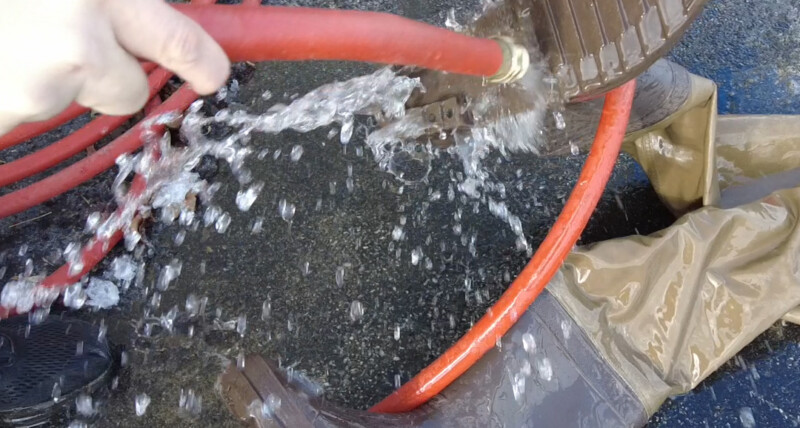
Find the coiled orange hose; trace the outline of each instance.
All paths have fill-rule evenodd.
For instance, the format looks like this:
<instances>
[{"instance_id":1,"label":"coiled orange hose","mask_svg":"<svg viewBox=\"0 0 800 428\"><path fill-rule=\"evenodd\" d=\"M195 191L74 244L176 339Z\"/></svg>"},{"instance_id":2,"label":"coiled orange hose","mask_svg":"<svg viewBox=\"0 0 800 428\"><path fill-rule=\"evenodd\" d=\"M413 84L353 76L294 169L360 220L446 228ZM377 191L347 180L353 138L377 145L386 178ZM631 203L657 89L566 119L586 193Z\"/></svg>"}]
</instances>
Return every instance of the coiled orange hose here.
<instances>
[{"instance_id":1,"label":"coiled orange hose","mask_svg":"<svg viewBox=\"0 0 800 428\"><path fill-rule=\"evenodd\" d=\"M575 187L561 214L531 260L504 294L468 332L441 356L391 395L369 410L378 413L398 413L412 410L426 402L439 393L476 363L516 322L551 280L581 235L605 188L617 159L629 120L635 88L634 80L607 94L600 122L591 151Z\"/></svg>"}]
</instances>

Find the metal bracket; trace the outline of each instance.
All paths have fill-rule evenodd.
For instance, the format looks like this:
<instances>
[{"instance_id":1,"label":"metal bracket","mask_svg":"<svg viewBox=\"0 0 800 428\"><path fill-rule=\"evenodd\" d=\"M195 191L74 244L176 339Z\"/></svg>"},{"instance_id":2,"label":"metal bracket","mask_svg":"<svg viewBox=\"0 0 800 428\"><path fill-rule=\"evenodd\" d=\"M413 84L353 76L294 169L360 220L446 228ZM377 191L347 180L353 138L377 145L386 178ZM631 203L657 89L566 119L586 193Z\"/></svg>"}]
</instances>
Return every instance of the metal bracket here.
<instances>
[{"instance_id":1,"label":"metal bracket","mask_svg":"<svg viewBox=\"0 0 800 428\"><path fill-rule=\"evenodd\" d=\"M450 134L454 131L472 126L474 123L474 119L467 105L466 99L461 97L452 97L444 100L408 110L406 114L415 114L418 112L424 119L428 125L426 132L431 136L436 136L432 140L436 145L446 147L453 143L448 138L442 139L440 136L444 133Z\"/></svg>"}]
</instances>

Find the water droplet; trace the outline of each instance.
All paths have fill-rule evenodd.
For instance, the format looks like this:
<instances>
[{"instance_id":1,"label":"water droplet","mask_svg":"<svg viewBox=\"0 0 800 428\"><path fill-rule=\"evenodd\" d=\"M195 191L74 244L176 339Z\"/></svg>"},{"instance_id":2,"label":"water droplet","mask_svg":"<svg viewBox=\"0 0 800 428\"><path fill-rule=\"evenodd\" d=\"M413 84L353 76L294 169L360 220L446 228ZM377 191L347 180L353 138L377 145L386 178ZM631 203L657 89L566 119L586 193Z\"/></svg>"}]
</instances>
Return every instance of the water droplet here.
<instances>
[{"instance_id":1,"label":"water droplet","mask_svg":"<svg viewBox=\"0 0 800 428\"><path fill-rule=\"evenodd\" d=\"M99 226L102 220L102 216L100 212L92 212L87 218L85 227L85 231L89 233L94 233Z\"/></svg>"},{"instance_id":2,"label":"water droplet","mask_svg":"<svg viewBox=\"0 0 800 428\"><path fill-rule=\"evenodd\" d=\"M237 369L241 371L245 370L245 357L244 353L241 349L239 353L237 356Z\"/></svg>"},{"instance_id":3,"label":"water droplet","mask_svg":"<svg viewBox=\"0 0 800 428\"><path fill-rule=\"evenodd\" d=\"M402 240L405 235L404 231L402 226L396 225L393 230L392 233L392 239L396 241Z\"/></svg>"},{"instance_id":4,"label":"water droplet","mask_svg":"<svg viewBox=\"0 0 800 428\"><path fill-rule=\"evenodd\" d=\"M519 372L525 376L530 376L532 372L532 368L530 362L526 359L524 359L520 370L521 371Z\"/></svg>"},{"instance_id":5,"label":"water droplet","mask_svg":"<svg viewBox=\"0 0 800 428\"><path fill-rule=\"evenodd\" d=\"M271 314L271 308L272 310L270 298L269 300L269 298L263 302L262 307L261 319L262 321L266 321L270 318Z\"/></svg>"},{"instance_id":6,"label":"water droplet","mask_svg":"<svg viewBox=\"0 0 800 428\"><path fill-rule=\"evenodd\" d=\"M189 317L193 317L198 315L200 307L200 301L198 297L194 294L189 294L186 299L185 304L185 310L189 316Z\"/></svg>"},{"instance_id":7,"label":"water droplet","mask_svg":"<svg viewBox=\"0 0 800 428\"><path fill-rule=\"evenodd\" d=\"M534 337L529 333L524 333L522 336L523 347L526 352L530 354L534 353L536 350L536 342Z\"/></svg>"},{"instance_id":8,"label":"water droplet","mask_svg":"<svg viewBox=\"0 0 800 428\"><path fill-rule=\"evenodd\" d=\"M266 101L266 100L270 100L273 96L273 94L271 91L267 90L266 91L262 93L261 98Z\"/></svg>"},{"instance_id":9,"label":"water droplet","mask_svg":"<svg viewBox=\"0 0 800 428\"><path fill-rule=\"evenodd\" d=\"M180 276L182 269L182 262L177 259L172 259L170 263L164 266L160 272L156 284L156 288L160 291L164 291L168 289L172 281L173 281Z\"/></svg>"},{"instance_id":10,"label":"water droplet","mask_svg":"<svg viewBox=\"0 0 800 428\"><path fill-rule=\"evenodd\" d=\"M249 211L255 201L262 190L264 186L264 182L257 182L245 190L239 190L236 197L236 204L239 210L245 212Z\"/></svg>"},{"instance_id":11,"label":"water droplet","mask_svg":"<svg viewBox=\"0 0 800 428\"><path fill-rule=\"evenodd\" d=\"M140 417L144 415L151 401L150 397L145 393L141 393L135 396L135 409L136 415Z\"/></svg>"},{"instance_id":12,"label":"water droplet","mask_svg":"<svg viewBox=\"0 0 800 428\"><path fill-rule=\"evenodd\" d=\"M104 319L102 319L98 328L98 338L97 338L100 343L105 342L107 333L107 326Z\"/></svg>"},{"instance_id":13,"label":"water droplet","mask_svg":"<svg viewBox=\"0 0 800 428\"><path fill-rule=\"evenodd\" d=\"M350 306L350 317L351 321L356 322L360 320L364 315L365 309L362 303L358 300L354 300Z\"/></svg>"},{"instance_id":14,"label":"water droplet","mask_svg":"<svg viewBox=\"0 0 800 428\"><path fill-rule=\"evenodd\" d=\"M570 150L571 154L574 156L578 156L580 153L580 148L577 144L572 141L569 142Z\"/></svg>"},{"instance_id":15,"label":"water droplet","mask_svg":"<svg viewBox=\"0 0 800 428\"><path fill-rule=\"evenodd\" d=\"M336 270L336 283L339 288L343 287L344 283L345 270L344 266L338 266Z\"/></svg>"},{"instance_id":16,"label":"water droplet","mask_svg":"<svg viewBox=\"0 0 800 428\"><path fill-rule=\"evenodd\" d=\"M291 222L295 214L296 209L295 205L287 202L286 199L281 199L279 203L278 212L282 219L287 222Z\"/></svg>"},{"instance_id":17,"label":"water droplet","mask_svg":"<svg viewBox=\"0 0 800 428\"><path fill-rule=\"evenodd\" d=\"M215 205L210 205L205 209L203 218L205 226L209 226L213 223L215 223L222 213L221 208Z\"/></svg>"},{"instance_id":18,"label":"water droplet","mask_svg":"<svg viewBox=\"0 0 800 428\"><path fill-rule=\"evenodd\" d=\"M185 239L186 235L186 230L181 229L177 232L174 237L174 245L177 246L181 246Z\"/></svg>"},{"instance_id":19,"label":"water droplet","mask_svg":"<svg viewBox=\"0 0 800 428\"><path fill-rule=\"evenodd\" d=\"M754 428L756 425L755 419L753 413L752 408L748 407L743 407L739 409L739 418L741 423L744 428Z\"/></svg>"},{"instance_id":20,"label":"water droplet","mask_svg":"<svg viewBox=\"0 0 800 428\"><path fill-rule=\"evenodd\" d=\"M246 316L243 314L238 317L237 321L236 330L238 334L242 337L244 337L246 330L247 325L247 321Z\"/></svg>"},{"instance_id":21,"label":"water droplet","mask_svg":"<svg viewBox=\"0 0 800 428\"><path fill-rule=\"evenodd\" d=\"M400 374L395 374L394 379L394 381L395 389L399 389L402 385L401 376Z\"/></svg>"},{"instance_id":22,"label":"water droplet","mask_svg":"<svg viewBox=\"0 0 800 428\"><path fill-rule=\"evenodd\" d=\"M419 264L421 257L422 259L423 253L421 247L417 247L412 251L411 256L411 264L415 266Z\"/></svg>"},{"instance_id":23,"label":"water droplet","mask_svg":"<svg viewBox=\"0 0 800 428\"><path fill-rule=\"evenodd\" d=\"M457 22L455 15L455 8L450 8L447 13L447 16L445 22L445 27L453 31L458 32L462 32L464 29L462 25Z\"/></svg>"},{"instance_id":24,"label":"water droplet","mask_svg":"<svg viewBox=\"0 0 800 428\"><path fill-rule=\"evenodd\" d=\"M525 376L520 373L516 373L513 378L512 383L512 389L513 395L516 401L521 402L525 391L525 386L526 380Z\"/></svg>"},{"instance_id":25,"label":"water droplet","mask_svg":"<svg viewBox=\"0 0 800 428\"><path fill-rule=\"evenodd\" d=\"M64 295L63 300L65 305L71 308L75 309L79 309L85 304L87 297L84 289L81 283L76 283L64 289Z\"/></svg>"},{"instance_id":26,"label":"water droplet","mask_svg":"<svg viewBox=\"0 0 800 428\"><path fill-rule=\"evenodd\" d=\"M48 307L38 308L28 313L29 317L28 315L29 320L29 324L33 325L37 325L42 323L46 319L49 314L50 310L48 305Z\"/></svg>"},{"instance_id":27,"label":"water droplet","mask_svg":"<svg viewBox=\"0 0 800 428\"><path fill-rule=\"evenodd\" d=\"M571 324L566 320L562 320L560 324L561 329L565 340L569 339L571 331Z\"/></svg>"},{"instance_id":28,"label":"water droplet","mask_svg":"<svg viewBox=\"0 0 800 428\"><path fill-rule=\"evenodd\" d=\"M228 89L226 86L222 86L217 92L215 96L215 97L217 101L221 101L225 100L228 94Z\"/></svg>"},{"instance_id":29,"label":"water droplet","mask_svg":"<svg viewBox=\"0 0 800 428\"><path fill-rule=\"evenodd\" d=\"M262 405L262 413L265 417L270 418L274 417L274 416L281 407L281 399L273 394L269 394L267 398Z\"/></svg>"},{"instance_id":30,"label":"water droplet","mask_svg":"<svg viewBox=\"0 0 800 428\"><path fill-rule=\"evenodd\" d=\"M399 325L396 325L394 329L394 339L395 341L399 341L400 337L401 329Z\"/></svg>"},{"instance_id":31,"label":"water droplet","mask_svg":"<svg viewBox=\"0 0 800 428\"><path fill-rule=\"evenodd\" d=\"M303 146L299 145L294 145L290 153L290 160L293 162L298 162L302 156L304 151L304 150Z\"/></svg>"},{"instance_id":32,"label":"water droplet","mask_svg":"<svg viewBox=\"0 0 800 428\"><path fill-rule=\"evenodd\" d=\"M179 405L179 410L185 414L194 417L198 416L202 410L202 397L196 395L192 389L187 389L185 392L183 388L180 390Z\"/></svg>"},{"instance_id":33,"label":"water droplet","mask_svg":"<svg viewBox=\"0 0 800 428\"><path fill-rule=\"evenodd\" d=\"M560 130L564 130L566 128L566 124L565 119L562 113L558 111L554 111L553 115L555 122L556 129Z\"/></svg>"},{"instance_id":34,"label":"water droplet","mask_svg":"<svg viewBox=\"0 0 800 428\"><path fill-rule=\"evenodd\" d=\"M76 277L80 276L84 269L84 264L83 260L82 255L79 255L77 259L69 263L69 267L68 274L72 277Z\"/></svg>"},{"instance_id":35,"label":"water droplet","mask_svg":"<svg viewBox=\"0 0 800 428\"><path fill-rule=\"evenodd\" d=\"M174 327L174 322L178 314L178 310L177 305L171 308L168 312L160 317L159 321L162 328L172 334Z\"/></svg>"},{"instance_id":36,"label":"water droplet","mask_svg":"<svg viewBox=\"0 0 800 428\"><path fill-rule=\"evenodd\" d=\"M256 217L253 223L251 230L251 234L259 234L263 231L263 227L264 217Z\"/></svg>"},{"instance_id":37,"label":"water droplet","mask_svg":"<svg viewBox=\"0 0 800 428\"><path fill-rule=\"evenodd\" d=\"M215 228L218 233L222 234L226 232L231 222L231 216L226 212L220 215L217 219L215 224Z\"/></svg>"},{"instance_id":38,"label":"water droplet","mask_svg":"<svg viewBox=\"0 0 800 428\"><path fill-rule=\"evenodd\" d=\"M51 395L51 398L56 402L60 399L61 395L61 389L60 384L61 383L58 382L54 383Z\"/></svg>"},{"instance_id":39,"label":"water droplet","mask_svg":"<svg viewBox=\"0 0 800 428\"><path fill-rule=\"evenodd\" d=\"M18 252L18 256L20 257L24 257L28 250L28 245L26 244L22 244L19 249Z\"/></svg>"},{"instance_id":40,"label":"water droplet","mask_svg":"<svg viewBox=\"0 0 800 428\"><path fill-rule=\"evenodd\" d=\"M750 365L751 377L752 375L753 380L758 380L760 379L760 375L755 365Z\"/></svg>"},{"instance_id":41,"label":"water droplet","mask_svg":"<svg viewBox=\"0 0 800 428\"><path fill-rule=\"evenodd\" d=\"M93 401L91 396L85 393L80 393L76 399L76 409L78 413L83 416L88 417L92 416L95 412Z\"/></svg>"},{"instance_id":42,"label":"water droplet","mask_svg":"<svg viewBox=\"0 0 800 428\"><path fill-rule=\"evenodd\" d=\"M33 273L34 268L33 261L33 260L29 258L25 261L24 276L26 277L30 277Z\"/></svg>"},{"instance_id":43,"label":"water droplet","mask_svg":"<svg viewBox=\"0 0 800 428\"><path fill-rule=\"evenodd\" d=\"M342 125L340 133L340 140L341 144L348 144L352 137L354 129L354 119L352 115L353 114L349 114L344 117L342 121Z\"/></svg>"},{"instance_id":44,"label":"water droplet","mask_svg":"<svg viewBox=\"0 0 800 428\"><path fill-rule=\"evenodd\" d=\"M545 381L552 381L553 371L549 358L544 358L537 362L537 371L540 378Z\"/></svg>"},{"instance_id":45,"label":"water droplet","mask_svg":"<svg viewBox=\"0 0 800 428\"><path fill-rule=\"evenodd\" d=\"M137 270L137 266L127 254L116 258L112 261L111 268L112 277L121 281L132 281L136 276Z\"/></svg>"}]
</instances>

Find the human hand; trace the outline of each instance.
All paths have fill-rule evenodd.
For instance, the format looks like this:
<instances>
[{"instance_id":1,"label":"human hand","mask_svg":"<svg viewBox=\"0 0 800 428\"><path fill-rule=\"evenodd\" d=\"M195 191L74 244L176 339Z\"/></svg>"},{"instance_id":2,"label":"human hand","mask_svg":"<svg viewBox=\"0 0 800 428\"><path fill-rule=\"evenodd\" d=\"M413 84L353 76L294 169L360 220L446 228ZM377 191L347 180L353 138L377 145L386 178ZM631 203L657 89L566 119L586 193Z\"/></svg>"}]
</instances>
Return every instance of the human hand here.
<instances>
[{"instance_id":1,"label":"human hand","mask_svg":"<svg viewBox=\"0 0 800 428\"><path fill-rule=\"evenodd\" d=\"M224 84L229 74L229 60L215 41L197 24L160 0L0 0L0 136L21 123L47 119L64 109L73 101L104 114L121 115L134 113L144 106L148 96L147 79L136 58L151 60L174 72L189 83L200 94L212 93Z\"/></svg>"}]
</instances>

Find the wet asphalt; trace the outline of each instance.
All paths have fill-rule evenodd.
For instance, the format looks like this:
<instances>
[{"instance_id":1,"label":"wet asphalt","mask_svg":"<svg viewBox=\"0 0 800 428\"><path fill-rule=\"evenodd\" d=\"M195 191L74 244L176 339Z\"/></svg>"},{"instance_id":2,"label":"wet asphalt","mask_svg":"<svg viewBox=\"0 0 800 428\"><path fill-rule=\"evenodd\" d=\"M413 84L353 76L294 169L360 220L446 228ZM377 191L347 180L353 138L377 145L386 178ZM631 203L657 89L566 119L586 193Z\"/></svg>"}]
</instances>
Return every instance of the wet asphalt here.
<instances>
[{"instance_id":1,"label":"wet asphalt","mask_svg":"<svg viewBox=\"0 0 800 428\"><path fill-rule=\"evenodd\" d=\"M434 197L436 190L445 196L459 162L446 157L436 160L427 185L405 185L376 167L358 134L347 147L328 137L330 128L304 134L284 133L274 137L256 137L253 145L270 151L264 160L250 160L254 179L266 182L263 194L247 214L239 212L233 203L238 186L224 164L208 161L200 169L206 179L224 184L217 199L234 220L224 235L210 228L188 233L181 246L173 244L178 228L154 225L148 230L147 283L152 284L160 267L176 257L183 262L183 275L163 294L155 317L177 305L181 310L189 294L209 298L205 317L195 321L179 315L174 335L156 329L151 337L143 337L140 326L148 290L131 288L117 308L101 312L78 311L74 315L109 325L109 338L128 354L130 363L120 370L118 388L107 395L97 426L236 426L215 391L216 376L241 352L261 354L320 382L330 400L347 407L366 408L394 390L395 375L406 381L462 335L502 291L527 258L516 250L510 229L483 207L475 214L471 203ZM721 104L727 113L751 112L751 99L761 96L763 85L774 85L779 96L767 112L796 113L792 82L797 44L765 51L754 20L790 15L794 7L788 0L754 6L744 0L715 0L671 57L703 76L733 76L721 82L729 101ZM788 426L800 421L796 403L800 329L777 324L693 393L671 401L650 421L653 426L739 426L742 408L750 408L759 426ZM85 215L95 210L108 210L109 173L54 201L0 222L1 250L11 271L32 256L39 271L51 271L58 261L54 252L79 237ZM548 160L520 154L507 159L494 155L487 163L493 177L506 184L509 209L521 217L527 238L535 246L543 239L576 179L583 155ZM618 165L606 194L582 239L582 243L659 230L673 222L635 163L625 157ZM242 82L240 93L226 100L232 107L260 111L328 82L371 72L369 66L335 63L285 64L242 67L235 76ZM475 6L456 1L308 1L296 4L384 10L442 25L450 6L464 16ZM200 418L178 411L179 391L191 388L204 399ZM136 418L133 410L134 396L146 392L153 400L145 416ZM284 198L298 207L290 225L279 217L278 203ZM218 326L243 315L248 319L244 336ZM737 40L745 40L760 57L736 59ZM432 268L411 264L411 252L418 247L431 259ZM392 230L406 217L404 240L392 244ZM353 323L349 311L354 300L365 307L363 318ZM264 217L262 233L251 234L251 226L255 216ZM299 144L304 150L299 162L289 160L290 150ZM785 20L772 20L775 33L788 28ZM776 72L758 74L772 58ZM475 236L474 255L462 238ZM263 302L270 302L270 316L262 320ZM336 268L344 268L344 281L337 285ZM29 245L24 257L16 254L21 244ZM22 154L3 152L4 162ZM709 44L723 42L727 49L711 49ZM57 136L52 134L36 143L45 144ZM268 89L274 96L268 100L261 96ZM744 9L756 18L742 19ZM460 208L461 220L453 218Z\"/></svg>"}]
</instances>

